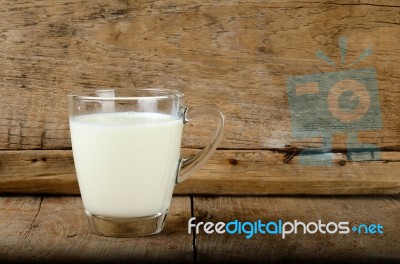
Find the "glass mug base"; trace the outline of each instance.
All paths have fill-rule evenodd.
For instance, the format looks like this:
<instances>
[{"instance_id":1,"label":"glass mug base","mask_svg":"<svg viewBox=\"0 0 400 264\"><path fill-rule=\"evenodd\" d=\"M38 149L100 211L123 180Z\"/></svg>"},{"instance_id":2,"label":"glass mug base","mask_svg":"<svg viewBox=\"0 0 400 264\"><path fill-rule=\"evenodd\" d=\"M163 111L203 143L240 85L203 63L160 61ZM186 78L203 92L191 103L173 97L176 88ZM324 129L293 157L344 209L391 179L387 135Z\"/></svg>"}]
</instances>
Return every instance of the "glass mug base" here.
<instances>
[{"instance_id":1,"label":"glass mug base","mask_svg":"<svg viewBox=\"0 0 400 264\"><path fill-rule=\"evenodd\" d=\"M92 214L86 211L85 212L94 233L98 235L112 237L133 237L146 236L160 233L163 229L168 212L168 210L164 213L159 213L152 216L137 217L131 218L116 218L100 216Z\"/></svg>"}]
</instances>

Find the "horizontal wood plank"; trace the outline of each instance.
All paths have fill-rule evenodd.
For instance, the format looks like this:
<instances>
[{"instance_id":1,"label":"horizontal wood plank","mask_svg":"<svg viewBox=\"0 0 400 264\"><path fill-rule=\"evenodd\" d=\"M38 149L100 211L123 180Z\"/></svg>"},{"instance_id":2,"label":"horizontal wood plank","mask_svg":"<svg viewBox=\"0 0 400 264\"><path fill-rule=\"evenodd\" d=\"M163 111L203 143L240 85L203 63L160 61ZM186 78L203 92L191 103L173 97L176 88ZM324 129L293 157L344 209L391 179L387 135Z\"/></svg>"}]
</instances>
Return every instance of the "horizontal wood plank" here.
<instances>
[{"instance_id":1,"label":"horizontal wood plank","mask_svg":"<svg viewBox=\"0 0 400 264\"><path fill-rule=\"evenodd\" d=\"M34 151L0 151L0 179L5 180L1 186L2 192L9 193L47 193L70 194L79 194L79 190L77 182L72 154L72 151L61 150L45 151L36 150Z\"/></svg>"},{"instance_id":2,"label":"horizontal wood plank","mask_svg":"<svg viewBox=\"0 0 400 264\"><path fill-rule=\"evenodd\" d=\"M332 166L307 166L300 164L298 155L294 155L291 160L289 154L276 151L258 150L217 150L210 160L190 178L175 187L175 194L243 194L247 195L270 194L400 194L400 179L398 174L400 167L400 152L381 152L381 161L349 161L344 153L334 153ZM64 194L80 194L76 178L72 154L70 150L37 150L33 151L0 151L0 193L41 193ZM198 150L183 149L184 157L192 154Z\"/></svg>"},{"instance_id":3,"label":"horizontal wood plank","mask_svg":"<svg viewBox=\"0 0 400 264\"><path fill-rule=\"evenodd\" d=\"M31 1L4 1L0 3L0 12L3 22L0 26L0 149L65 149L71 146L69 132L66 93L83 88L114 87L129 88L163 86L182 89L186 93L188 105L215 104L222 108L227 116L226 134L220 147L234 149L262 149L315 146L319 145L321 139L311 137L293 138L286 86L287 78L294 76L372 67L376 69L383 127L375 131L360 131L358 138L360 142L376 144L380 147L399 149L400 143L400 120L396 114L400 101L399 68L400 48L399 5L397 1L362 1L354 0L332 1L287 0L277 1L187 1L67 1ZM373 54L356 65L335 69L314 55L320 49L339 66L341 58L337 40L341 36L348 36L346 65L357 59L365 49L371 48ZM185 147L198 147L202 145L201 137L211 130L207 125L208 121L203 121L186 136L183 143ZM346 148L345 142L334 143L334 148ZM321 113L321 109L316 105L313 113ZM321 119L331 118L322 114Z\"/></svg>"},{"instance_id":4,"label":"horizontal wood plank","mask_svg":"<svg viewBox=\"0 0 400 264\"><path fill-rule=\"evenodd\" d=\"M264 223L281 220L287 222L300 221L306 223L320 220L324 223L347 221L351 229L354 225L367 224L382 224L384 234L378 235L351 233L345 235L337 234L303 234L300 226L297 234L288 234L284 240L281 235L257 234L246 240L245 234L207 234L202 230L196 236L196 257L197 263L244 263L248 262L263 263L398 263L400 259L400 240L398 222L400 215L400 196L387 196L375 197L331 197L327 198L293 197L195 197L193 203L195 208L194 213L197 222L223 222L227 223L233 220L254 222L260 220Z\"/></svg>"},{"instance_id":5,"label":"horizontal wood plank","mask_svg":"<svg viewBox=\"0 0 400 264\"><path fill-rule=\"evenodd\" d=\"M138 262L149 262L162 260L168 263L175 263L180 260L189 263L193 263L192 250L192 236L187 233L186 222L191 213L189 197L179 197L173 198L169 215L164 229L161 234L155 236L136 238L114 238L97 236L91 232L80 197L0 197L0 259L4 262L9 262L62 263L91 262L113 261L117 263Z\"/></svg>"},{"instance_id":6,"label":"horizontal wood plank","mask_svg":"<svg viewBox=\"0 0 400 264\"><path fill-rule=\"evenodd\" d=\"M114 263L125 262L134 262L235 263L251 262L256 263L280 263L284 262L311 263L355 263L397 263L400 259L400 238L398 224L400 209L400 200L398 196L316 197L214 197L194 196L192 202L192 213L190 197L174 197L164 231L159 235L140 238L112 238L102 237L92 234L84 214L81 199L77 197L16 197L6 196L0 197L0 257L3 262L19 262L24 261L46 263L63 262L61 263L110 261ZM268 235L256 234L247 240L244 234L229 235L225 234L206 234L200 230L199 235L188 234L188 221L192 216L196 216L196 222L204 222L255 221L260 220L264 222L281 220L288 221L316 222L321 219L322 223L348 221L351 227L364 223L382 225L384 234L380 235L357 234L352 232L346 235L334 234L305 234L301 233L288 235L283 239L278 235Z\"/></svg>"}]
</instances>

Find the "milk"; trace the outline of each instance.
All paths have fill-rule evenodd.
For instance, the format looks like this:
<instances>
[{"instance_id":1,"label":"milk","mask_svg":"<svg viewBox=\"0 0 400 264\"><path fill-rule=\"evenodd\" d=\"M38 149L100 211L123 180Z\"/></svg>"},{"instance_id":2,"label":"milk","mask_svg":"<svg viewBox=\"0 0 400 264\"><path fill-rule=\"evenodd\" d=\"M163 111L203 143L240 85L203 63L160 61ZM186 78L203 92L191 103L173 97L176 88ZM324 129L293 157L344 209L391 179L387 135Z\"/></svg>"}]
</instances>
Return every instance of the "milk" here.
<instances>
[{"instance_id":1,"label":"milk","mask_svg":"<svg viewBox=\"0 0 400 264\"><path fill-rule=\"evenodd\" d=\"M174 186L180 155L180 147L183 121L164 114L151 113L124 112L126 113L99 113L79 116L70 118L70 126L74 160L80 189L84 205L86 211L94 215L119 218L150 216L164 212L168 209Z\"/></svg>"}]
</instances>

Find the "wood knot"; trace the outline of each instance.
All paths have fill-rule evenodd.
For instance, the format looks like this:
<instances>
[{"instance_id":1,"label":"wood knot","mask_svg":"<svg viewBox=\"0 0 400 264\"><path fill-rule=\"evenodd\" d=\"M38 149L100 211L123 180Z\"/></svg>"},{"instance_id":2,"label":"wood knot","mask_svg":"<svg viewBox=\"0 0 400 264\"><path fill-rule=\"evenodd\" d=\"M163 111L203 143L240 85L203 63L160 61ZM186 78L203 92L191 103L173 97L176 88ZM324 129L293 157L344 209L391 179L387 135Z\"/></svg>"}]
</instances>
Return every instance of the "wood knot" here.
<instances>
[{"instance_id":1,"label":"wood knot","mask_svg":"<svg viewBox=\"0 0 400 264\"><path fill-rule=\"evenodd\" d=\"M258 51L262 53L267 53L267 51L265 47L258 47Z\"/></svg>"},{"instance_id":2,"label":"wood knot","mask_svg":"<svg viewBox=\"0 0 400 264\"><path fill-rule=\"evenodd\" d=\"M346 165L346 161L345 160L341 160L340 162L339 160L339 165L341 166L345 166Z\"/></svg>"},{"instance_id":3,"label":"wood knot","mask_svg":"<svg viewBox=\"0 0 400 264\"><path fill-rule=\"evenodd\" d=\"M232 165L238 165L239 162L235 159L231 158L233 159L229 159L229 163Z\"/></svg>"},{"instance_id":4,"label":"wood knot","mask_svg":"<svg viewBox=\"0 0 400 264\"><path fill-rule=\"evenodd\" d=\"M285 156L283 160L284 163L287 164L300 152L300 149L294 148L290 150L285 154Z\"/></svg>"},{"instance_id":5,"label":"wood knot","mask_svg":"<svg viewBox=\"0 0 400 264\"><path fill-rule=\"evenodd\" d=\"M198 212L198 216L196 218L196 222L204 222L204 221L212 219L214 217L207 211L209 210L199 210Z\"/></svg>"}]
</instances>

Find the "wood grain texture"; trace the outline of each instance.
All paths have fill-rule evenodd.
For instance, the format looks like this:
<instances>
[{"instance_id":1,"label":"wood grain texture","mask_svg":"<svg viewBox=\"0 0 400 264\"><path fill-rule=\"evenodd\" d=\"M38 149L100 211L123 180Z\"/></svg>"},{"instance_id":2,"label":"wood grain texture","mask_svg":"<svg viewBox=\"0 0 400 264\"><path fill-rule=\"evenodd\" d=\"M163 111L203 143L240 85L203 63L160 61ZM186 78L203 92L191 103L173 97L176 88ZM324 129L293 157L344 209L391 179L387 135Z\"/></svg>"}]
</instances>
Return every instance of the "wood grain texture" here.
<instances>
[{"instance_id":1,"label":"wood grain texture","mask_svg":"<svg viewBox=\"0 0 400 264\"><path fill-rule=\"evenodd\" d=\"M4 197L0 198L0 257L3 262L55 263L55 261L65 263L88 262L134 262L233 263L241 263L245 261L253 263L280 263L284 262L309 263L355 263L397 263L400 258L400 240L398 224L400 204L399 196L339 197L207 197L193 196L192 210L189 197L174 197L171 206L171 211L164 230L160 235L134 239L101 237L91 233L83 211L81 198L77 197ZM265 235L257 234L248 240L242 235L212 234L206 235L203 231L196 235L188 234L187 223L193 213L197 221L228 222L236 219L240 221L255 221L260 219L264 222L277 220L310 222L312 221L333 222L347 221L352 225L379 223L383 226L384 235L371 235L350 233L346 235L292 234L283 239L277 235Z\"/></svg>"},{"instance_id":2,"label":"wood grain texture","mask_svg":"<svg viewBox=\"0 0 400 264\"><path fill-rule=\"evenodd\" d=\"M79 190L76 177L74 164L72 155L72 151L59 150L45 151L32 150L30 151L0 151L0 178L4 180L2 187L3 192L12 193L46 193L69 194L78 194Z\"/></svg>"},{"instance_id":3,"label":"wood grain texture","mask_svg":"<svg viewBox=\"0 0 400 264\"><path fill-rule=\"evenodd\" d=\"M379 131L359 132L360 142L376 143L380 147L399 149L400 141L400 121L396 116L400 101L399 68L400 54L400 7L398 1L361 1L355 0L327 1L292 0L256 2L214 1L82 1L5 1L0 3L2 22L0 26L0 149L64 149L70 147L66 94L79 88L164 86L183 89L189 106L212 103L221 107L227 115L227 128L221 147L233 149L262 149L315 146L321 141L317 138L292 138L290 115L286 90L286 79L291 76L337 71L314 55L320 49L336 63L340 62L338 36L348 36L346 63L353 61L367 48L371 48L374 54L358 64L355 68L376 67L383 125ZM185 147L198 147L202 145L199 137L209 130L203 121L202 129L193 129L183 142ZM333 148L344 148L346 144L339 142Z\"/></svg>"},{"instance_id":4,"label":"wood grain texture","mask_svg":"<svg viewBox=\"0 0 400 264\"><path fill-rule=\"evenodd\" d=\"M42 201L42 197L0 197L0 245L0 259L5 260L3 257L7 254L11 255L18 254L18 246L29 233L33 226L33 222L36 217Z\"/></svg>"},{"instance_id":5,"label":"wood grain texture","mask_svg":"<svg viewBox=\"0 0 400 264\"><path fill-rule=\"evenodd\" d=\"M217 152L206 165L184 183L176 186L175 192L185 194L239 194L248 195L271 194L312 194L329 194L400 194L399 164L400 156L398 152L382 153L382 161L363 161L359 162L349 161L344 153L333 153L333 162L331 166L306 166L299 163L299 157L295 156L286 163L290 154L273 151L239 151L228 150Z\"/></svg>"},{"instance_id":6,"label":"wood grain texture","mask_svg":"<svg viewBox=\"0 0 400 264\"><path fill-rule=\"evenodd\" d=\"M345 235L341 234L305 234L301 233L289 235L284 239L279 235L257 234L247 240L244 234L206 234L202 232L196 235L196 263L245 263L249 261L259 263L378 263L396 263L400 261L400 240L398 222L400 215L400 201L399 196L385 196L373 197L337 197L321 198L299 197L294 198L286 197L195 197L193 203L195 208L194 212L197 222L223 222L227 223L234 220L254 222L260 220L264 223L281 220L285 222L297 220L305 223L322 221L322 223L348 221L350 227L363 223L368 224L382 224L384 234L378 235L350 233Z\"/></svg>"},{"instance_id":7,"label":"wood grain texture","mask_svg":"<svg viewBox=\"0 0 400 264\"><path fill-rule=\"evenodd\" d=\"M162 259L170 264L178 261L193 262L192 251L192 236L187 233L186 221L190 218L190 197L173 198L169 215L164 229L160 235L138 238L119 238L101 237L92 233L85 215L81 199L77 197L46 197L42 198L20 197L0 197L0 259L5 262L17 262L26 261L38 263L50 263L59 262L64 263L113 261L115 263L124 262L150 262Z\"/></svg>"},{"instance_id":8,"label":"wood grain texture","mask_svg":"<svg viewBox=\"0 0 400 264\"><path fill-rule=\"evenodd\" d=\"M346 155L342 153L335 153L332 166L305 166L299 163L299 157L295 155L289 160L290 154L276 151L258 150L218 150L205 165L201 168L189 179L175 187L175 194L203 194L220 195L227 194L232 195L243 194L248 195L273 194L400 194L399 166L400 152L381 152L381 161L365 161L357 162L348 160ZM30 151L0 151L0 193L40 193L63 194L80 194L75 173L71 151L67 150L32 150ZM182 149L185 157L197 151L192 149Z\"/></svg>"}]
</instances>

